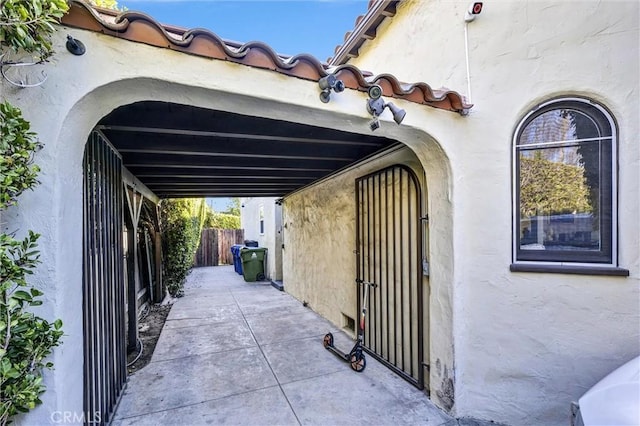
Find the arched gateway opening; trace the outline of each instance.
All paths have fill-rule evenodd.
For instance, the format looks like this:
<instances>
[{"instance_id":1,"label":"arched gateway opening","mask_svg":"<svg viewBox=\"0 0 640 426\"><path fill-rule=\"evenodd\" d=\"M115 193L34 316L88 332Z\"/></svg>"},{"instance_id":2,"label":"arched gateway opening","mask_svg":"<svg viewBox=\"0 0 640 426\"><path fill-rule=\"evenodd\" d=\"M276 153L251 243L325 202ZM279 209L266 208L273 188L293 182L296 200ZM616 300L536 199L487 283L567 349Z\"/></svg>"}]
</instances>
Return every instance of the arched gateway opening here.
<instances>
[{"instance_id":1,"label":"arched gateway opening","mask_svg":"<svg viewBox=\"0 0 640 426\"><path fill-rule=\"evenodd\" d=\"M126 353L136 347L138 309L147 300L158 301L161 296L160 236L157 230L157 202L163 198L198 197L282 197L370 158L398 149L402 144L389 138L352 133L334 129L167 102L143 101L119 107L100 120L89 137L84 153L84 194L83 323L85 348L84 371L84 413L100 413L100 422L109 422L126 381ZM369 180L358 180L358 203L362 203L365 181L368 206L365 212L360 206L359 244L365 244L369 252L361 257L358 271L364 278L384 281L386 298L395 297L392 316L384 305L391 299L380 298L372 303L375 329L367 329L367 344L371 352L421 389L423 382L421 269L422 261L421 241L422 237L420 187L413 173L400 166L397 170L400 181L395 183L395 170ZM413 250L400 253L397 262L380 262L388 257L381 252L395 249L395 239ZM379 350L378 343L389 346L391 336L401 352ZM371 232L365 229L364 220L377 221ZM378 228L382 216L391 227L383 231ZM374 194L380 195L384 186L384 208ZM399 296L388 296L393 285ZM396 204L400 216L392 218ZM380 337L380 330L384 330L388 337ZM407 308L401 308L406 296Z\"/></svg>"}]
</instances>

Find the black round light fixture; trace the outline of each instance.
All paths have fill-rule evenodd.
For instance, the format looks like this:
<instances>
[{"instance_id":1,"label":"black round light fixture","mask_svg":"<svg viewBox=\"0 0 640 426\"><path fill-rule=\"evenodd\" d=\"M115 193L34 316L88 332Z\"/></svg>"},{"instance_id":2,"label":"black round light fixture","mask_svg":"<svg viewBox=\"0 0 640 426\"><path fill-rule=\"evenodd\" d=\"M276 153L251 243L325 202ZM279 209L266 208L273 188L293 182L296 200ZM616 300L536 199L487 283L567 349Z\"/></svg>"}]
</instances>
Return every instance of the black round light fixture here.
<instances>
[{"instance_id":1,"label":"black round light fixture","mask_svg":"<svg viewBox=\"0 0 640 426\"><path fill-rule=\"evenodd\" d=\"M79 56L83 55L86 51L86 49L83 43L79 40L74 38L70 35L67 35L67 38L66 47L69 52L77 56Z\"/></svg>"}]
</instances>

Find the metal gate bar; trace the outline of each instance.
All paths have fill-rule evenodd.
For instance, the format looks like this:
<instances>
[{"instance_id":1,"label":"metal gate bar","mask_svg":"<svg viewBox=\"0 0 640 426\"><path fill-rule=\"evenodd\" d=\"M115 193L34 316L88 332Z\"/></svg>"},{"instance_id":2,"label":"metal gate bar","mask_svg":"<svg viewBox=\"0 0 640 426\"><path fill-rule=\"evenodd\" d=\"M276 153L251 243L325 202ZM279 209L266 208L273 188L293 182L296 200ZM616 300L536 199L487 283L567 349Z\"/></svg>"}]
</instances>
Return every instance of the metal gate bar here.
<instances>
[{"instance_id":1,"label":"metal gate bar","mask_svg":"<svg viewBox=\"0 0 640 426\"><path fill-rule=\"evenodd\" d=\"M368 295L368 320L365 327L364 344L367 352L420 389L424 388L423 353L423 307L421 258L422 254L422 232L420 224L421 210L421 193L418 181L413 171L404 165L394 165L356 180L356 197L357 215L356 219L357 261L357 281L368 281L377 283L378 287ZM364 291L359 289L358 306Z\"/></svg>"},{"instance_id":2,"label":"metal gate bar","mask_svg":"<svg viewBox=\"0 0 640 426\"><path fill-rule=\"evenodd\" d=\"M126 340L124 330L125 313L124 302L123 249L122 244L123 237L122 222L123 218L121 160L119 155L99 132L92 132L85 148L84 165L84 175L83 302L84 356L84 412L86 424L106 424L110 422L116 405L126 381Z\"/></svg>"}]
</instances>

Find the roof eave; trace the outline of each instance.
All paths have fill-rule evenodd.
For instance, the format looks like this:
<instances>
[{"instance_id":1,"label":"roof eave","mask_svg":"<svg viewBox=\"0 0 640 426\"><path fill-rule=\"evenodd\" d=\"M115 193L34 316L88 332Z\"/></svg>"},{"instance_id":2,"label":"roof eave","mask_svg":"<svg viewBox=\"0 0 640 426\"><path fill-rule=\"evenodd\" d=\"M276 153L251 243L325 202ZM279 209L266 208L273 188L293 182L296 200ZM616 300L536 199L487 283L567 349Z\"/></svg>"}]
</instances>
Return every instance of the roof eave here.
<instances>
[{"instance_id":1,"label":"roof eave","mask_svg":"<svg viewBox=\"0 0 640 426\"><path fill-rule=\"evenodd\" d=\"M472 105L467 104L463 96L456 92L447 90L433 90L427 83L403 84L392 75L386 74L375 76L350 64L344 64L331 68L314 57L307 54L296 55L291 57L280 55L269 46L260 42L250 42L242 44L225 40L209 30L199 28L187 30L161 24L144 13L129 11L117 14L111 11L107 15L107 20L102 15L102 10L98 10L81 0L69 0L70 10L61 20L63 25L101 33L135 42L218 60L223 60L260 69L264 69L302 79L313 81L318 81L329 74L333 74L344 82L346 88L366 92L372 85L380 85L384 96L400 99L466 115ZM398 0L390 1L385 0L379 4L397 3Z\"/></svg>"},{"instance_id":2,"label":"roof eave","mask_svg":"<svg viewBox=\"0 0 640 426\"><path fill-rule=\"evenodd\" d=\"M350 58L358 56L360 48L365 41L375 38L378 26L387 18L395 15L397 6L401 0L371 0L367 13L356 20L356 25L353 31L347 33L343 44L336 47L335 53L333 57L328 59L329 65L338 65L346 63Z\"/></svg>"}]
</instances>

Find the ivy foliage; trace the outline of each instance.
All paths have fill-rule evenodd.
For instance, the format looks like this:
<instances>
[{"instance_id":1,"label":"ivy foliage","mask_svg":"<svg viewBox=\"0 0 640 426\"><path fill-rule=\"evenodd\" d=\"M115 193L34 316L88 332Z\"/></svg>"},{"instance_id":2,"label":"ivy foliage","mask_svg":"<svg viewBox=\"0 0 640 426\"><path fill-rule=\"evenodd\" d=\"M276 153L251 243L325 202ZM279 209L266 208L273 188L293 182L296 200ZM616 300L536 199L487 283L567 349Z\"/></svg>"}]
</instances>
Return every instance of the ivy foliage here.
<instances>
[{"instance_id":1,"label":"ivy foliage","mask_svg":"<svg viewBox=\"0 0 640 426\"><path fill-rule=\"evenodd\" d=\"M36 243L39 235L30 231L28 236L21 242L6 234L0 234L0 380L1 384L0 417L0 424L4 425L16 414L27 412L41 403L40 396L45 390L41 373L43 368L53 368L53 363L43 361L52 352L52 348L59 345L62 334L62 323L59 319L52 324L32 313L28 309L42 304L40 298L43 294L39 289L29 288L26 277L31 274L38 262L39 254Z\"/></svg>"},{"instance_id":2,"label":"ivy foliage","mask_svg":"<svg viewBox=\"0 0 640 426\"><path fill-rule=\"evenodd\" d=\"M205 204L203 199L168 199L162 201L160 207L160 224L162 233L163 257L163 280L170 294L175 297L183 296L184 281L192 268L195 254L198 247L205 218Z\"/></svg>"},{"instance_id":3,"label":"ivy foliage","mask_svg":"<svg viewBox=\"0 0 640 426\"><path fill-rule=\"evenodd\" d=\"M224 213L219 213L212 210L208 209L206 213L205 223L204 228L229 229L240 229L240 216L233 215Z\"/></svg>"},{"instance_id":4,"label":"ivy foliage","mask_svg":"<svg viewBox=\"0 0 640 426\"><path fill-rule=\"evenodd\" d=\"M34 132L30 131L30 123L23 118L21 110L12 106L8 102L0 103L0 150L1 154L0 159L0 209L3 209L15 203L18 196L25 190L31 188L37 184L37 176L39 169L37 165L33 164L33 154L42 147Z\"/></svg>"},{"instance_id":5,"label":"ivy foliage","mask_svg":"<svg viewBox=\"0 0 640 426\"><path fill-rule=\"evenodd\" d=\"M17 52L21 51L33 54L37 61L46 61L53 53L51 36L55 31L54 25L68 10L68 5L65 0L1 0L0 5L0 45L8 47Z\"/></svg>"}]
</instances>

